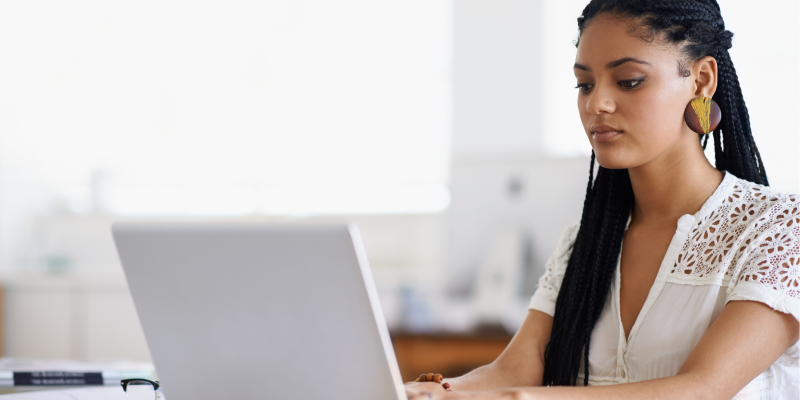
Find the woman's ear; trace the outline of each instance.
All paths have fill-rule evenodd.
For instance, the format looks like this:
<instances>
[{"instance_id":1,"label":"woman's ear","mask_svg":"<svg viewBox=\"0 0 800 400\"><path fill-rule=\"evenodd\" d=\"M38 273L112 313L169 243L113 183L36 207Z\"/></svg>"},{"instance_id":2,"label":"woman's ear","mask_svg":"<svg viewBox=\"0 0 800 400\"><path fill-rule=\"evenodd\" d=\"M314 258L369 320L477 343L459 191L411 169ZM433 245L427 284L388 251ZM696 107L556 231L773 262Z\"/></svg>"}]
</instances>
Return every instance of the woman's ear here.
<instances>
[{"instance_id":1,"label":"woman's ear","mask_svg":"<svg viewBox=\"0 0 800 400\"><path fill-rule=\"evenodd\" d=\"M716 91L718 79L717 61L712 56L706 56L697 61L694 65L693 70L693 75L695 79L695 97L706 97L711 98Z\"/></svg>"}]
</instances>

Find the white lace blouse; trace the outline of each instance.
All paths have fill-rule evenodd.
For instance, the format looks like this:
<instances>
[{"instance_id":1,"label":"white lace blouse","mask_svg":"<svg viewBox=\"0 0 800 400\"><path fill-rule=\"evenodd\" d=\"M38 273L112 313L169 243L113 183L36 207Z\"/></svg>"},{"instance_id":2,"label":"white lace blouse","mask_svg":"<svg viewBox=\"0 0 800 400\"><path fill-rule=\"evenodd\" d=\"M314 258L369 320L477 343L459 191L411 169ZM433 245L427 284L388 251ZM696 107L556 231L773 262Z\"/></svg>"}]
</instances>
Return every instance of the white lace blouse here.
<instances>
[{"instance_id":1,"label":"white lace blouse","mask_svg":"<svg viewBox=\"0 0 800 400\"><path fill-rule=\"evenodd\" d=\"M703 335L728 302L739 300L757 301L800 319L800 196L782 194L726 173L721 184L696 214L682 216L645 303L626 340L619 315L620 272L618 262L608 299L592 334L589 356L589 385L602 385L649 380L675 375ZM798 399L800 392L799 350L798 343L786 350L780 358L736 395L735 399ZM553 315L557 295L578 229L578 224L566 229L555 251L548 261L529 308ZM578 381L583 382L582 371Z\"/></svg>"}]
</instances>

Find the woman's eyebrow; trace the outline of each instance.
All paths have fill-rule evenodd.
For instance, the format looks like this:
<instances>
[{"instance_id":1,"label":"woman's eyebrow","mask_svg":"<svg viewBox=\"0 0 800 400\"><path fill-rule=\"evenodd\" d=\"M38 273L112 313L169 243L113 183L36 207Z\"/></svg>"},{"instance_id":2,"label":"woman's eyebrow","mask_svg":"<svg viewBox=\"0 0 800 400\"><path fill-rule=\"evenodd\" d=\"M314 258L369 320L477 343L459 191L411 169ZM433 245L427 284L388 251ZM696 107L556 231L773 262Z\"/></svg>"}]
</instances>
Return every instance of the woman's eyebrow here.
<instances>
[{"instance_id":1,"label":"woman's eyebrow","mask_svg":"<svg viewBox=\"0 0 800 400\"><path fill-rule=\"evenodd\" d=\"M643 60L638 59L631 57L626 57L610 62L604 68L609 69L615 68L627 62L633 62L647 65L652 66L652 64ZM582 70L587 71L592 71L590 67L577 63L575 63L573 68Z\"/></svg>"}]
</instances>

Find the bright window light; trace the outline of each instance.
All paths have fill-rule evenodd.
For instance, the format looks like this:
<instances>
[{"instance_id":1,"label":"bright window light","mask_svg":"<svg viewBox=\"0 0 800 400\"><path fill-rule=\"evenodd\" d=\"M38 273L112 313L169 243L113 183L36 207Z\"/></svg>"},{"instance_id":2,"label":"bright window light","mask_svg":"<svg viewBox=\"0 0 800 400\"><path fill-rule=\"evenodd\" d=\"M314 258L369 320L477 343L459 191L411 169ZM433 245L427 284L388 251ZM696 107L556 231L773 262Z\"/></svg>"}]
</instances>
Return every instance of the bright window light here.
<instances>
[{"instance_id":1,"label":"bright window light","mask_svg":"<svg viewBox=\"0 0 800 400\"><path fill-rule=\"evenodd\" d=\"M451 6L449 1L414 0L387 2L364 0L327 1L319 0L251 2L158 1L104 2L81 0L72 2L46 1L0 3L0 49L6 61L0 65L0 139L0 168L28 171L30 179L47 186L71 210L81 212L93 207L121 214L181 214L198 215L440 212L449 205L448 180L450 120Z\"/></svg>"}]
</instances>

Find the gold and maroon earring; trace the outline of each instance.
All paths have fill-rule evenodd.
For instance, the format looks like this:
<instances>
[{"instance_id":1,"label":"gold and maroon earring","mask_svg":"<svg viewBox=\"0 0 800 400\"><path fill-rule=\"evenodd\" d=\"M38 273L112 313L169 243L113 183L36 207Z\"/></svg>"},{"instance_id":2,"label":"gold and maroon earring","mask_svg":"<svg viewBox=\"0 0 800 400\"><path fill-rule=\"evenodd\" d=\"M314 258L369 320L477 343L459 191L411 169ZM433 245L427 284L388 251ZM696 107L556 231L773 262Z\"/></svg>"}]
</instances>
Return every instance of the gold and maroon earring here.
<instances>
[{"instance_id":1,"label":"gold and maroon earring","mask_svg":"<svg viewBox=\"0 0 800 400\"><path fill-rule=\"evenodd\" d=\"M685 121L691 130L699 134L707 134L715 129L718 125L721 119L721 111L717 103L709 97L697 97L690 102L686 107L684 114Z\"/></svg>"}]
</instances>

